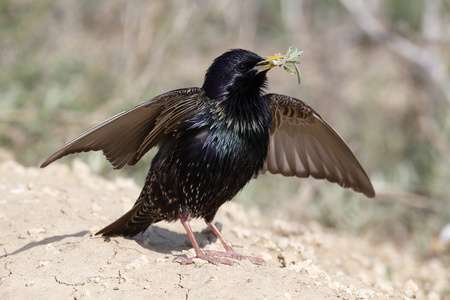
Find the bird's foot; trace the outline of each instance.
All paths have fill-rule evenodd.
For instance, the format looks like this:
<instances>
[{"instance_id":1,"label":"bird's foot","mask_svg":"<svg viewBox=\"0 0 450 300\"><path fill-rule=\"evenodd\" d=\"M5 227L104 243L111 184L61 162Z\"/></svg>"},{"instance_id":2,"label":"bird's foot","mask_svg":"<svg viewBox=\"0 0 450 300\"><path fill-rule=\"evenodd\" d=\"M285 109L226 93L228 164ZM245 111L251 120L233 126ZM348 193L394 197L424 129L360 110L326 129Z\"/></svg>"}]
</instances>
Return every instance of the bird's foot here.
<instances>
[{"instance_id":1,"label":"bird's foot","mask_svg":"<svg viewBox=\"0 0 450 300\"><path fill-rule=\"evenodd\" d=\"M239 263L230 259L222 257L217 257L211 254L202 252L198 254L197 254L196 258L205 260L215 265L222 264L233 266L234 265L238 265ZM178 256L174 258L174 261L178 262L183 265L194 263L193 258L189 258L182 256Z\"/></svg>"},{"instance_id":2,"label":"bird's foot","mask_svg":"<svg viewBox=\"0 0 450 300\"><path fill-rule=\"evenodd\" d=\"M241 260L246 259L255 264L262 265L266 262L262 259L250 256L246 256L236 253L228 242L224 238L221 233L214 224L210 222L206 222L207 224L220 241L224 247L226 251L224 252L220 252L212 250L206 250L202 251L199 246L196 240L189 223L190 219L189 215L180 210L179 216L180 220L186 231L193 246L196 253L196 258L202 259L214 264L236 265L240 264L236 260ZM174 260L184 265L187 264L193 263L193 259L181 256L177 256Z\"/></svg>"},{"instance_id":3,"label":"bird's foot","mask_svg":"<svg viewBox=\"0 0 450 300\"><path fill-rule=\"evenodd\" d=\"M244 259L248 260L253 263L259 265L265 265L265 261L263 259L251 256L247 256L237 253L233 250L225 251L227 252L222 252L211 250L204 250L205 253L213 257L224 257L239 260L244 260Z\"/></svg>"}]
</instances>

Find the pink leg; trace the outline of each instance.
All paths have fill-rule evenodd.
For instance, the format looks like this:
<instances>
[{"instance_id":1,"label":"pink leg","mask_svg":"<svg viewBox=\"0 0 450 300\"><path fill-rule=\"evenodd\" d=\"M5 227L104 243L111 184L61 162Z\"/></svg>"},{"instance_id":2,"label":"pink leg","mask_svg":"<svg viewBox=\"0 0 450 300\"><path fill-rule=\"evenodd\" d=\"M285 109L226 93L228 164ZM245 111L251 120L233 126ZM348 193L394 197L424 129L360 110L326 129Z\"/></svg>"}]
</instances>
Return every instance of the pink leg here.
<instances>
[{"instance_id":1,"label":"pink leg","mask_svg":"<svg viewBox=\"0 0 450 300\"><path fill-rule=\"evenodd\" d=\"M206 222L206 223L217 237L219 239L226 251L224 252L220 252L212 250L205 250L206 253L211 255L213 256L226 257L239 260L246 259L252 262L252 263L261 265L266 264L264 260L260 258L249 256L245 256L235 252L229 243L226 241L221 233L213 223L210 223Z\"/></svg>"},{"instance_id":2,"label":"pink leg","mask_svg":"<svg viewBox=\"0 0 450 300\"><path fill-rule=\"evenodd\" d=\"M218 263L229 265L233 265L238 263L227 258L219 257L215 257L212 255L203 252L200 248L196 240L189 223L190 221L190 217L185 215L184 213L180 212L179 217L182 224L185 229L192 244L196 253L196 257L207 261L214 264L220 264ZM188 258L179 256L174 259L182 264L189 264L193 262L192 258Z\"/></svg>"}]
</instances>

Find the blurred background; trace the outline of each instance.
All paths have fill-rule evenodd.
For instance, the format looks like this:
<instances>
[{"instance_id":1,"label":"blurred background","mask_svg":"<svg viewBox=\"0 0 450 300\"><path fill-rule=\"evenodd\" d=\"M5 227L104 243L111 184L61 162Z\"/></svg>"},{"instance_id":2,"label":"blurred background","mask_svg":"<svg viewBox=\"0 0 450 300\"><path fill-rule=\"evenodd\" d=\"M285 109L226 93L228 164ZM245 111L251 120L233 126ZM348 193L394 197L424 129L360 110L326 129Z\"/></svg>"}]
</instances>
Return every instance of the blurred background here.
<instances>
[{"instance_id":1,"label":"blurred background","mask_svg":"<svg viewBox=\"0 0 450 300\"><path fill-rule=\"evenodd\" d=\"M436 245L440 231L450 220L450 80L449 76L450 40L450 1L428 0L323 1L305 0L140 1L136 0L98 1L80 0L0 0L0 160L12 158L27 166L36 166L66 143L86 130L109 117L162 93L177 88L202 85L204 73L214 58L231 48L245 48L263 56L286 52L289 46L303 50L301 61L302 83L298 86L296 78L277 68L269 72L269 91L290 95L304 100L321 114L349 144L372 180L377 194L376 199L368 199L361 195L324 181L265 175L251 182L235 199L250 207L256 207L268 216L300 221L311 220L376 241L390 240L402 247L413 247L425 255L450 255ZM114 172L100 153L84 153L65 158L59 162L69 164L76 156L89 164L94 171L108 177L121 176L134 178L139 185L143 184L153 154L148 155L134 167Z\"/></svg>"}]
</instances>

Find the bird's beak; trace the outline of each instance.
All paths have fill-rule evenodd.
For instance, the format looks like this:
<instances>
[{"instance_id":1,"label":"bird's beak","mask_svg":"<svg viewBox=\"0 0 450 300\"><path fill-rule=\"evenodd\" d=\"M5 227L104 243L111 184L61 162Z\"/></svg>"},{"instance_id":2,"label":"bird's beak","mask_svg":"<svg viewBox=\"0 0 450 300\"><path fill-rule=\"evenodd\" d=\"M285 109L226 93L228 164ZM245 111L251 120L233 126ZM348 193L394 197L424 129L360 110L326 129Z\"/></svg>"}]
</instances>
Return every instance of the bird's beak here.
<instances>
[{"instance_id":1,"label":"bird's beak","mask_svg":"<svg viewBox=\"0 0 450 300\"><path fill-rule=\"evenodd\" d=\"M285 56L283 55L274 55L276 56L271 56L263 57L266 59L262 61L256 64L256 65L254 68L257 72L258 73L268 70L272 68L281 64L281 59Z\"/></svg>"}]
</instances>

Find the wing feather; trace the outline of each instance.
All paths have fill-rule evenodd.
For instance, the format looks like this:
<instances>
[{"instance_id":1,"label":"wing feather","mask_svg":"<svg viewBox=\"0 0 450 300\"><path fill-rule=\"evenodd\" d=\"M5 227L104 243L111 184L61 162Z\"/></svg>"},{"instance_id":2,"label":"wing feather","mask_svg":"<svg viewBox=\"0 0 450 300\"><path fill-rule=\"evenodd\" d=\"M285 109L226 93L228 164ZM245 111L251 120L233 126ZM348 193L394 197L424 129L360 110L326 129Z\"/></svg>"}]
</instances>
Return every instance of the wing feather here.
<instances>
[{"instance_id":1,"label":"wing feather","mask_svg":"<svg viewBox=\"0 0 450 300\"><path fill-rule=\"evenodd\" d=\"M119 169L126 165L133 165L142 158L144 154L157 144L165 134L175 133L186 125L182 123L197 113L205 106L205 95L203 90L199 88L186 88L172 91L162 94L131 109L120 113L95 126L70 142L42 163L42 168L62 157L74 153L101 150L113 167Z\"/></svg>"},{"instance_id":2,"label":"wing feather","mask_svg":"<svg viewBox=\"0 0 450 300\"><path fill-rule=\"evenodd\" d=\"M268 155L262 171L289 176L306 177L310 176L320 179L326 179L347 188L348 187L369 197L374 197L375 193L369 178L348 146L340 137L314 110L299 99L277 94L269 94L265 96L272 109L273 118Z\"/></svg>"}]
</instances>

